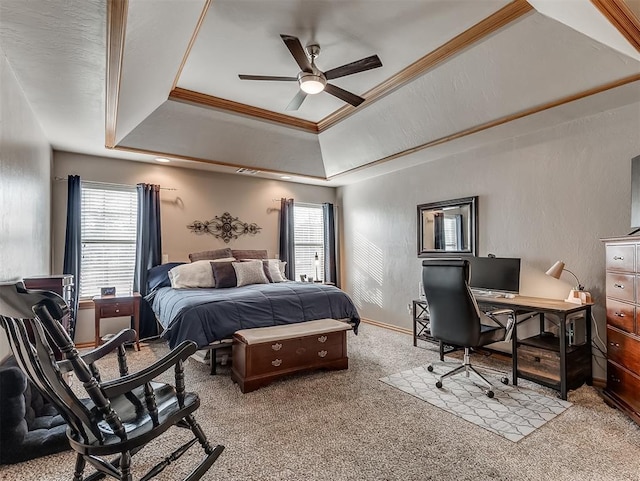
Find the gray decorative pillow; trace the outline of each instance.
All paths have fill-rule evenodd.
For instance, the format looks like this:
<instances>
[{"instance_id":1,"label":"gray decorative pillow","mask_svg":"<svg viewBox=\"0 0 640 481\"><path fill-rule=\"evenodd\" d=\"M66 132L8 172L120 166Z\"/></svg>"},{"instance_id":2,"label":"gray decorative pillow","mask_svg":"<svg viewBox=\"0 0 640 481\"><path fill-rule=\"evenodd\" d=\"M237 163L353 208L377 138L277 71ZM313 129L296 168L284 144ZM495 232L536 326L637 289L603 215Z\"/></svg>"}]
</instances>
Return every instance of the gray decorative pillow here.
<instances>
[{"instance_id":1,"label":"gray decorative pillow","mask_svg":"<svg viewBox=\"0 0 640 481\"><path fill-rule=\"evenodd\" d=\"M201 260L212 260L226 258L234 257L230 248L224 248L220 249L193 253L189 254L189 258L191 262L195 262Z\"/></svg>"},{"instance_id":2,"label":"gray decorative pillow","mask_svg":"<svg viewBox=\"0 0 640 481\"><path fill-rule=\"evenodd\" d=\"M237 282L237 287L253 284L265 284L269 282L264 272L263 264L261 260L254 260L256 261L234 262L232 264L236 274Z\"/></svg>"}]
</instances>

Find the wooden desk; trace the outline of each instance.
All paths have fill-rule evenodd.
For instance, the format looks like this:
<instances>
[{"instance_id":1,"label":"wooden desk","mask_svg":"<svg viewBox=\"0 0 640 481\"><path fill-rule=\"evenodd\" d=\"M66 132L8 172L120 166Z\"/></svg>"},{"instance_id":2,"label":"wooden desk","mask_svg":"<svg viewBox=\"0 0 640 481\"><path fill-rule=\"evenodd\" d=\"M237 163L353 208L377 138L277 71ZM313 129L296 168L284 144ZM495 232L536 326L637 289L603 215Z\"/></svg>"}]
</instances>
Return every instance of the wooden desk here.
<instances>
[{"instance_id":1,"label":"wooden desk","mask_svg":"<svg viewBox=\"0 0 640 481\"><path fill-rule=\"evenodd\" d=\"M134 320L134 327L136 334L136 346L138 351L140 350L139 339L139 316L141 295L136 292L128 296L95 296L93 300L95 307L95 346L98 347L101 341L100 334L100 325L101 319L119 317L132 316Z\"/></svg>"},{"instance_id":2,"label":"wooden desk","mask_svg":"<svg viewBox=\"0 0 640 481\"><path fill-rule=\"evenodd\" d=\"M517 296L511 299L502 297L486 297L476 296L476 300L480 304L514 309L516 315L534 313L540 316L540 335L527 339L517 340L517 322L512 335L513 384L517 385L517 377L530 380L558 390L562 399L566 400L568 390L579 386L584 382L591 385L592 381L591 348L591 310L593 303L579 305L560 300L522 296ZM559 367L558 380L536 376L518 369L518 345L525 346L547 352L558 352L559 358ZM585 320L585 343L577 346L567 346L567 317L583 312ZM553 314L559 318L558 336L553 336L544 332L544 314ZM567 374L568 365L568 356L577 363L570 387ZM587 358L586 365L582 365Z\"/></svg>"}]
</instances>

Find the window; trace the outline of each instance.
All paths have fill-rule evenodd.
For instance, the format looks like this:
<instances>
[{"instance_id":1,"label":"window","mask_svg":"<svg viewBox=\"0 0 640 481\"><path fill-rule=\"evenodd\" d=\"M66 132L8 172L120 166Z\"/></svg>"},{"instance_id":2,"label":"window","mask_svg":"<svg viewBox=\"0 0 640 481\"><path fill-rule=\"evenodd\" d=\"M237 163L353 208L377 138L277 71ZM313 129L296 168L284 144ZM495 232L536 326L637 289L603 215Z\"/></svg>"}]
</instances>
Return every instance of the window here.
<instances>
[{"instance_id":1,"label":"window","mask_svg":"<svg viewBox=\"0 0 640 481\"><path fill-rule=\"evenodd\" d=\"M86 299L100 294L100 287L116 287L116 293L128 293L132 292L135 263L137 207L136 187L107 185L82 181L81 186L82 259L79 290L81 299Z\"/></svg>"},{"instance_id":2,"label":"window","mask_svg":"<svg viewBox=\"0 0 640 481\"><path fill-rule=\"evenodd\" d=\"M301 275L305 275L319 281L324 278L324 234L323 211L321 205L311 204L296 204L294 206L294 234L295 256L295 270L294 279L299 280ZM318 265L316 266L315 259L316 253L318 257Z\"/></svg>"}]
</instances>

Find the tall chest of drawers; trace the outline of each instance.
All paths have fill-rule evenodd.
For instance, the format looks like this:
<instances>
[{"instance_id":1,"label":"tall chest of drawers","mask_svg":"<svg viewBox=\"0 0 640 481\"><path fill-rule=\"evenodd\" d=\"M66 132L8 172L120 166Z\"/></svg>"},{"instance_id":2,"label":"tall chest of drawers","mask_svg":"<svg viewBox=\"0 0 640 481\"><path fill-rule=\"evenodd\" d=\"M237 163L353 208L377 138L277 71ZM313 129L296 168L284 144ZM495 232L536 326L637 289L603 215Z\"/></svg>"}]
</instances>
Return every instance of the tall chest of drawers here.
<instances>
[{"instance_id":1,"label":"tall chest of drawers","mask_svg":"<svg viewBox=\"0 0 640 481\"><path fill-rule=\"evenodd\" d=\"M605 243L606 261L606 298L607 338L607 381L604 393L606 400L629 415L636 423L640 424L640 236L621 237L602 239Z\"/></svg>"}]
</instances>

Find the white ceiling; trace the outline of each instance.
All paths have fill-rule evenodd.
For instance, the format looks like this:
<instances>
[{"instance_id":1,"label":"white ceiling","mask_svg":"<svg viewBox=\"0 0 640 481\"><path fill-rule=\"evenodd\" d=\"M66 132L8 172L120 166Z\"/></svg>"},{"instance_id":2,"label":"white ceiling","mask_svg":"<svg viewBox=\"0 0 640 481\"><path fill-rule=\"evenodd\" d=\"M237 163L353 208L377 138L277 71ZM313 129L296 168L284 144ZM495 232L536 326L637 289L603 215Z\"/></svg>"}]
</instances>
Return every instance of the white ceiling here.
<instances>
[{"instance_id":1,"label":"white ceiling","mask_svg":"<svg viewBox=\"0 0 640 481\"><path fill-rule=\"evenodd\" d=\"M107 0L0 0L0 45L54 149L151 162L156 155L172 157L177 165L232 172L239 166L259 170L261 176L292 175L292 180L327 185L340 185L387 172L600 111L640 101L640 52L590 0L457 0L162 0L128 0L119 89L105 86L107 75ZM324 92L307 98L296 113L284 109L298 89L295 82L241 81L238 74L295 76L299 70L279 34L297 35L302 43L319 42L322 51L317 63L322 71L377 53L384 67L333 80L335 84L369 100L356 109ZM496 31L485 31L459 46L456 37L466 38L485 18L493 19L514 5L528 8ZM105 104L115 98L115 149L106 149ZM219 102L216 107L169 98L173 87ZM413 73L423 58L451 47L451 55ZM284 115L287 122L314 126L334 117L338 121L318 132L277 122ZM637 23L636 39L640 38L640 0L625 0ZM233 103L240 114L221 106L220 100ZM257 112L273 113L276 121L264 120ZM623 0L598 0L612 5Z\"/></svg>"}]
</instances>

